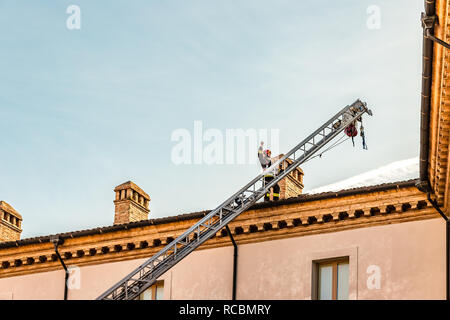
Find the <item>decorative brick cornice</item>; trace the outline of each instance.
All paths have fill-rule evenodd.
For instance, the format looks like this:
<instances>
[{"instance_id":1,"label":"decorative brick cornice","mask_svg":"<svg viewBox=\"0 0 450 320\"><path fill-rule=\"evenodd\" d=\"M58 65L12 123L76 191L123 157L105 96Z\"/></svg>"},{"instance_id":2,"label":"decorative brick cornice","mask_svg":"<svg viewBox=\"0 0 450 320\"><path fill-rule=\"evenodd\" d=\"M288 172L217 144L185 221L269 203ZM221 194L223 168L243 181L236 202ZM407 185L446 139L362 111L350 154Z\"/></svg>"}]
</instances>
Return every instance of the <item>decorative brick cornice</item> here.
<instances>
[{"instance_id":1,"label":"decorative brick cornice","mask_svg":"<svg viewBox=\"0 0 450 320\"><path fill-rule=\"evenodd\" d=\"M357 228L369 227L387 224L434 218L438 216L426 200L426 195L420 192L414 187L405 187L366 194L344 196L339 198L323 199L301 203L286 203L278 206L258 208L243 213L228 225L238 244L250 243L322 233L335 232ZM93 234L67 239L59 249L67 265L89 265L149 257L182 233L201 217L192 217L159 224L150 224L137 228L128 228L106 233ZM0 277L7 277L24 274L55 270L61 268L55 257L52 244L46 242L0 249ZM231 245L225 229L221 231L201 246L199 250Z\"/></svg>"},{"instance_id":2,"label":"decorative brick cornice","mask_svg":"<svg viewBox=\"0 0 450 320\"><path fill-rule=\"evenodd\" d=\"M430 104L429 140L428 174L431 186L438 204L444 207L444 211L450 213L450 202L449 185L450 181L449 158L450 126L450 88L447 81L450 75L449 71L450 65L450 52L446 48L439 44L434 44L432 67L432 82ZM450 7L450 1L438 1L436 4L436 13L438 18L438 22L433 29L436 37L446 42L450 42L450 21L449 17Z\"/></svg>"}]
</instances>

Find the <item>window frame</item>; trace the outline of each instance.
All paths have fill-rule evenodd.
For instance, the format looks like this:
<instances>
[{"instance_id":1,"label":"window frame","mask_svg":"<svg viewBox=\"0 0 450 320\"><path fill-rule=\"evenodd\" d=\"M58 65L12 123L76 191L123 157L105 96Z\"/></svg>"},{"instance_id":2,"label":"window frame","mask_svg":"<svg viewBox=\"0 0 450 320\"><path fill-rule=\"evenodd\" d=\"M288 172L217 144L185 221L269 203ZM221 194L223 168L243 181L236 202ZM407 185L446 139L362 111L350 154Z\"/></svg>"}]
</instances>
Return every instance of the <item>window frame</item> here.
<instances>
[{"instance_id":1,"label":"window frame","mask_svg":"<svg viewBox=\"0 0 450 320\"><path fill-rule=\"evenodd\" d=\"M139 295L139 300L144 300L142 297L145 291L150 290L151 290L151 300L149 301L156 300L157 300L156 297L157 287L162 286L164 291L164 280L158 280L151 286ZM163 300L164 299L157 299L159 300ZM164 293L163 296L162 298L164 298Z\"/></svg>"},{"instance_id":2,"label":"window frame","mask_svg":"<svg viewBox=\"0 0 450 320\"><path fill-rule=\"evenodd\" d=\"M319 279L320 267L327 266L332 266L332 300L337 300L338 292L338 264L343 263L347 263L350 269L350 256L344 256L346 257L330 258L313 261L313 267L312 272L313 270L312 279L313 287L312 298L315 300L319 300L319 286L320 288ZM350 296L350 271L349 274L349 291L348 295Z\"/></svg>"}]
</instances>

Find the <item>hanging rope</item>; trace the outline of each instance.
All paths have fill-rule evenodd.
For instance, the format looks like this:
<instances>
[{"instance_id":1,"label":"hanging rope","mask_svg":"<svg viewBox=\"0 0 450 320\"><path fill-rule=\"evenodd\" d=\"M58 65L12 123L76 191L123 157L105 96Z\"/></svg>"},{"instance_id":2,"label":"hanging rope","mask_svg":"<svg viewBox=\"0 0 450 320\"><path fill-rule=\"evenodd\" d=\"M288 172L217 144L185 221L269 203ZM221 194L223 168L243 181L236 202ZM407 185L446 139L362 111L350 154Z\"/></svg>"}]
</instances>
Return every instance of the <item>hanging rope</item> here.
<instances>
[{"instance_id":1,"label":"hanging rope","mask_svg":"<svg viewBox=\"0 0 450 320\"><path fill-rule=\"evenodd\" d=\"M360 135L362 138L363 149L367 150L368 148L366 143L364 129L361 117L356 120L348 126L344 131L344 134L334 143L329 147L323 151L319 154L310 158L305 163L314 158L319 157L321 158L323 154L345 142L351 138L352 140L353 146L355 146L354 139L354 138L357 134L358 126L357 121L361 122L360 129ZM347 139L343 140L346 136L347 136Z\"/></svg>"},{"instance_id":2,"label":"hanging rope","mask_svg":"<svg viewBox=\"0 0 450 320\"><path fill-rule=\"evenodd\" d=\"M323 154L328 151L347 141L347 140L351 138L349 137L346 138L348 139L342 140L342 139L347 137L345 135L344 135L340 137L336 142L326 149L319 154L315 156L312 157L304 162L305 163L317 157L322 157Z\"/></svg>"},{"instance_id":3,"label":"hanging rope","mask_svg":"<svg viewBox=\"0 0 450 320\"><path fill-rule=\"evenodd\" d=\"M363 149L368 150L367 144L366 143L364 129L362 121L362 119L361 119L360 136L362 137L362 141Z\"/></svg>"}]
</instances>

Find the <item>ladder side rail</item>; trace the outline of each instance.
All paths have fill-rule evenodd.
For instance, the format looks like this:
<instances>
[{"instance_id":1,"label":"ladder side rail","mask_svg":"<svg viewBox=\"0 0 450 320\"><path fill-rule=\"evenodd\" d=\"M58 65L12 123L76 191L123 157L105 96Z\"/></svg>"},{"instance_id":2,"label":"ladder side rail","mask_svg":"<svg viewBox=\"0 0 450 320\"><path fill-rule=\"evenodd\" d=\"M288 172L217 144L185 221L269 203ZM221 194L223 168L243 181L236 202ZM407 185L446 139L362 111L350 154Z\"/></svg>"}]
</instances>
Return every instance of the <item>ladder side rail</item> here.
<instances>
[{"instance_id":1,"label":"ladder side rail","mask_svg":"<svg viewBox=\"0 0 450 320\"><path fill-rule=\"evenodd\" d=\"M225 205L229 204L230 202L234 202L235 197L232 196L220 206L215 210L214 210L207 215L200 221L185 232L155 255L149 260L139 267L127 277L117 284L117 288L120 288L122 281L127 281L144 268L151 262L150 260L154 260L173 248L174 251L177 245L177 244L191 234L195 232L199 225L210 219L216 215L216 211ZM271 181L271 183L265 185L265 189L269 189L288 174L296 167L311 156L330 140L333 138L347 126L341 125L339 129L332 132L321 140L321 145L314 145L307 151L305 149L305 154L297 160L295 165L291 164L278 178ZM310 140L316 135L323 131L329 125L353 106L359 102L359 99L355 103L342 109L336 116L331 119L314 133L294 148L272 166L274 168L281 162L289 157L293 153ZM349 123L353 121L365 112L365 110L356 114ZM264 192L260 192L254 200L253 203L259 199ZM264 173L254 179L256 183L263 177ZM245 191L244 188L234 195L238 195ZM305 156L306 152L310 155L307 157ZM245 210L241 208L240 212ZM248 185L252 187L252 184ZM176 255L180 257L180 254Z\"/></svg>"},{"instance_id":2,"label":"ladder side rail","mask_svg":"<svg viewBox=\"0 0 450 320\"><path fill-rule=\"evenodd\" d=\"M317 144L312 146L311 149L307 150L304 155L295 161L295 164L293 163L280 175L270 183L265 185L265 189L269 189L287 175L299 165L305 161L328 142L332 139L338 134L347 126L341 125L340 130L336 130L325 137ZM184 239L192 233L196 234L195 233L201 223L204 223L205 221L203 221L196 224L183 234L151 258L154 260L173 248L174 252L175 251L180 240ZM134 272L120 282L119 281L118 285L116 289L121 287L121 282L128 281L137 273L147 266L151 261L147 261ZM248 204L248 206L258 200L266 192L259 192L252 202ZM365 110L357 113L349 122L350 123L356 119L363 114ZM351 106L348 106L342 110L337 116L338 117L347 111ZM206 219L206 221L210 219L215 215L211 214L206 215L202 220ZM316 131L316 135L322 131L326 126L324 125ZM179 261L183 258L182 254L179 249L179 253L175 256L180 257ZM204 242L195 241L199 244L193 247L192 251L199 245ZM236 213L239 214L246 209L243 207ZM328 124L329 125L335 120L336 116L335 115L334 119L329 121ZM283 158L287 158L289 156L289 152L288 154ZM282 161L284 159L280 159L277 163ZM159 265L165 261L161 261L158 265ZM234 201L233 196L230 200ZM314 135L309 136L314 138ZM298 147L299 147L303 144L299 144ZM240 193L245 192L240 190ZM228 204L227 200L225 203ZM207 239L203 240L206 241Z\"/></svg>"},{"instance_id":3,"label":"ladder side rail","mask_svg":"<svg viewBox=\"0 0 450 320\"><path fill-rule=\"evenodd\" d=\"M304 162L324 145L330 140L340 133L340 130L339 130L329 135L316 145L309 149L307 153L298 159L273 180L268 184L266 185L264 189L269 189L281 180L302 163ZM148 271L154 281L150 281L145 285L140 287L138 294L153 284L159 276L166 272L171 266L166 266L162 263L158 263L153 270ZM195 246L191 243L187 246L182 247L178 252L175 258L180 261L197 247L210 238L209 236L205 236L201 235L199 241L195 242ZM209 229L207 233L211 233L215 234L220 229L228 223L225 221L217 221L218 228L213 230ZM244 211L247 207L251 206L254 202L251 202L246 205L236 212L233 216L236 216ZM255 201L262 197L266 192L266 190L262 190L256 198ZM133 282L137 282L136 280L132 279L135 274L134 274L125 281ZM194 230L198 227L194 224L193 228ZM135 283L128 286L131 287L135 285ZM123 285L119 285L120 288Z\"/></svg>"},{"instance_id":4,"label":"ladder side rail","mask_svg":"<svg viewBox=\"0 0 450 320\"><path fill-rule=\"evenodd\" d=\"M163 265L165 259L178 258L177 262L184 258L185 254L183 254L185 248L190 250L185 251L189 253L200 245L205 241L209 239L209 237L200 236L199 226L214 217L225 206L234 202L235 198L246 191L249 187L253 186L262 179L265 173L263 173L254 179L246 186L233 195L217 208L209 213L203 218L177 238L140 266L98 298L99 299L105 298L116 290L122 287L124 282L132 281L133 277L140 272L156 259L165 254L172 249L174 253L178 249L177 253L164 258L156 266ZM367 111L364 104L359 99L354 103L344 108L307 138L291 150L271 167L275 168L279 163L284 161L299 149L306 144L318 134L324 138L319 143L315 144L307 151L305 147L305 153L284 170L277 178L272 180L270 184L263 184L263 189L269 189L287 175L299 165L305 161L332 139L338 134L345 129L346 125L342 125L337 129L325 136L321 134L330 124L349 110L353 106L357 104L363 106L352 119L347 122L351 123ZM253 200L246 203L244 199L242 204L237 207L235 212L233 212L228 216L237 216L260 199L265 192L257 192L247 198L249 199L253 197ZM187 238L192 234L198 234L198 239L193 246L189 240L184 243L180 241ZM216 234L216 230L205 226L206 234ZM225 218L222 222L220 219L216 222L221 228L227 224L223 222L229 219ZM181 244L183 247L177 249L177 244ZM124 290L126 295L128 290Z\"/></svg>"}]
</instances>

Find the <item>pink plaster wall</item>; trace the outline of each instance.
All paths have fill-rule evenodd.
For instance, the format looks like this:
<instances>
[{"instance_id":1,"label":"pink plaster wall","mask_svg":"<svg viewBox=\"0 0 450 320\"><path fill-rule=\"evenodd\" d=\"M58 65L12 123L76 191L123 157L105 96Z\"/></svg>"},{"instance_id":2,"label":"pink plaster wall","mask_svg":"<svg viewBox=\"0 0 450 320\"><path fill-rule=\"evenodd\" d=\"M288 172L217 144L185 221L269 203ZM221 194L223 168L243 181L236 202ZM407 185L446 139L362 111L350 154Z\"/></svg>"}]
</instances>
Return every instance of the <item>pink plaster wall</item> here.
<instances>
[{"instance_id":1,"label":"pink plaster wall","mask_svg":"<svg viewBox=\"0 0 450 320\"><path fill-rule=\"evenodd\" d=\"M239 246L237 293L237 299L311 299L311 281L312 260L343 256L350 256L350 299L445 299L445 223L441 218L433 219L300 237L249 244ZM164 299L231 299L232 283L232 265L233 249L231 246L194 252L160 278L164 281ZM64 271L53 271L0 279L0 299L63 299ZM69 299L93 299L144 261L145 259L80 267L80 288L69 290ZM367 285L367 268L371 265L378 266L381 272L381 289L369 289Z\"/></svg>"}]
</instances>

